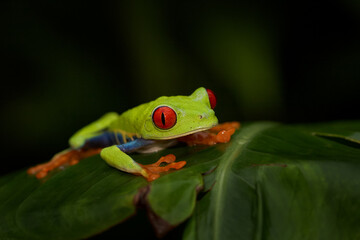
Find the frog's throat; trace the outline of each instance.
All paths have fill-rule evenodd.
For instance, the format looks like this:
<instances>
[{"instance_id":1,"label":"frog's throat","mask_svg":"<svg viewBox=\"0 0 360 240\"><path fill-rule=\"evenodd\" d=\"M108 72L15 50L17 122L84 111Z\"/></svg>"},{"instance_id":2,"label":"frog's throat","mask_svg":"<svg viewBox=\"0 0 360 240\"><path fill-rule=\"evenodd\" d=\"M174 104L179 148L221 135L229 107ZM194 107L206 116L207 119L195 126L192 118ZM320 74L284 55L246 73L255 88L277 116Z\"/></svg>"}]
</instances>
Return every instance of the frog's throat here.
<instances>
[{"instance_id":1,"label":"frog's throat","mask_svg":"<svg viewBox=\"0 0 360 240\"><path fill-rule=\"evenodd\" d=\"M211 127L205 127L196 129L191 131L176 135L165 137L158 137L160 138L153 137L150 139L159 140L168 140L177 138L189 135L195 133L207 130L213 127L214 126L209 126Z\"/></svg>"}]
</instances>

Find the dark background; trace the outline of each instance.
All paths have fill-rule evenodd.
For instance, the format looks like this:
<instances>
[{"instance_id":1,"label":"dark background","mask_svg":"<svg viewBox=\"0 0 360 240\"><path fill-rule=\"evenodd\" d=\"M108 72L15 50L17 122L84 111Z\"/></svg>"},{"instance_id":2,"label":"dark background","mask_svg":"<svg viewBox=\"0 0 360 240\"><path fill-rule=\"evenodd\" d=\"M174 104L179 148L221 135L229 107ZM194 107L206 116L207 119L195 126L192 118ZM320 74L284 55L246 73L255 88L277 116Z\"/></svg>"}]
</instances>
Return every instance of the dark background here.
<instances>
[{"instance_id":1,"label":"dark background","mask_svg":"<svg viewBox=\"0 0 360 240\"><path fill-rule=\"evenodd\" d=\"M49 160L53 154L67 148L67 140L76 130L109 111L122 112L129 108L163 95L187 95L200 86L212 89L218 96L217 115L220 121L238 120L243 121L269 120L293 123L327 121L360 118L359 103L360 70L359 1L221 1L215 3L207 1L97 1L37 1L13 0L0 3L1 28L2 32L0 49L2 61L0 74L1 78L1 174Z\"/></svg>"},{"instance_id":2,"label":"dark background","mask_svg":"<svg viewBox=\"0 0 360 240\"><path fill-rule=\"evenodd\" d=\"M1 31L0 50L2 62L0 74L1 82L1 175L49 160L55 153L67 148L67 140L75 131L109 111L120 112L163 95L187 95L200 86L212 89L217 95L218 104L215 110L220 121L238 120L243 121L271 120L287 123L301 123L353 119L360 119L359 103L360 77L360 4L359 0L329 1L248 1L147 1L36 1L14 0L0 2L0 21ZM145 217L145 210L140 210L136 217L94 238L99 239L116 236L131 239L148 234L149 238L154 238L149 222ZM168 238L180 238L183 225L171 232Z\"/></svg>"}]
</instances>

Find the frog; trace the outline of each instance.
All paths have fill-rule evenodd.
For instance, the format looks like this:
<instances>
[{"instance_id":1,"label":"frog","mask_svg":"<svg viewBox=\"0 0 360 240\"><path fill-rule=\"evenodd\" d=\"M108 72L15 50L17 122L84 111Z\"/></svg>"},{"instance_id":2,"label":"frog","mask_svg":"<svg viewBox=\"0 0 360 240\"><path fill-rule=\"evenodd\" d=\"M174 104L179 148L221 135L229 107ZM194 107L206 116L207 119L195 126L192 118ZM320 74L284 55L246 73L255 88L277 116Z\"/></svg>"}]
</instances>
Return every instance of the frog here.
<instances>
[{"instance_id":1,"label":"frog","mask_svg":"<svg viewBox=\"0 0 360 240\"><path fill-rule=\"evenodd\" d=\"M212 90L201 87L188 96L162 96L150 102L139 105L120 114L113 112L107 113L98 119L77 131L69 140L69 148L57 154L48 162L31 167L27 171L29 175L34 175L39 179L45 178L52 171L67 165L75 165L82 159L98 154L109 166L130 174L142 176L149 182L153 181L160 177L162 173L181 169L186 165L186 161L176 161L176 157L173 153L162 157L154 163L145 165L134 161L130 154L136 152L142 154L156 152L171 147L180 142L184 143L190 146L197 145L211 145L229 142L233 134L240 126L240 122L228 122L219 124L214 111L217 102L215 94Z\"/></svg>"}]
</instances>

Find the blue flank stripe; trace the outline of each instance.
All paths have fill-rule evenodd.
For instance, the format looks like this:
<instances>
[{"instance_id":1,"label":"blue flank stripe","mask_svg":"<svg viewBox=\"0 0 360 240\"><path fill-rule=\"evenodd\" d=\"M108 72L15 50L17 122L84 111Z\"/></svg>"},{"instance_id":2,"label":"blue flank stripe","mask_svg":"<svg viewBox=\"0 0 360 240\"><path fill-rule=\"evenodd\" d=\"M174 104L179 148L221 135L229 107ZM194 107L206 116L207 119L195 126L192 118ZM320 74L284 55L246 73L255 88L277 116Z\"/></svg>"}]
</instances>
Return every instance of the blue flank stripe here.
<instances>
[{"instance_id":1,"label":"blue flank stripe","mask_svg":"<svg viewBox=\"0 0 360 240\"><path fill-rule=\"evenodd\" d=\"M135 151L136 150L140 148L153 143L155 141L151 140L150 140L139 138L125 144L117 145L117 146L120 150L126 153Z\"/></svg>"},{"instance_id":2,"label":"blue flank stripe","mask_svg":"<svg viewBox=\"0 0 360 240\"><path fill-rule=\"evenodd\" d=\"M121 151L126 152L130 152L152 143L153 143L153 141L140 138L133 137L134 141L127 137L126 139L127 141L125 144L121 133L118 133L106 131L102 133L98 135L87 140L84 145L83 148L89 149L94 148L103 148L108 147L113 145L117 145L117 146Z\"/></svg>"}]
</instances>

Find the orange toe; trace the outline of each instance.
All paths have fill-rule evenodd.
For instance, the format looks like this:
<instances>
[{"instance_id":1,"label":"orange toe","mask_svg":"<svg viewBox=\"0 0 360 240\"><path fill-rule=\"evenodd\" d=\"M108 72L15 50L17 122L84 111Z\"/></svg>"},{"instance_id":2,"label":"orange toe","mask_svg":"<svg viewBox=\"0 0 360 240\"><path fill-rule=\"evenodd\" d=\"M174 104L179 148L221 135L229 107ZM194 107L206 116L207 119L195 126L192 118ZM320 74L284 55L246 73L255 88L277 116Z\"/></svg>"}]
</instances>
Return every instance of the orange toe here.
<instances>
[{"instance_id":1,"label":"orange toe","mask_svg":"<svg viewBox=\"0 0 360 240\"><path fill-rule=\"evenodd\" d=\"M160 177L160 174L149 172L151 171L147 171L148 175L148 177L146 177L146 180L149 182L153 181Z\"/></svg>"},{"instance_id":2,"label":"orange toe","mask_svg":"<svg viewBox=\"0 0 360 240\"><path fill-rule=\"evenodd\" d=\"M37 177L35 178L41 179L47 176L47 171L42 171L38 172L35 176Z\"/></svg>"},{"instance_id":3,"label":"orange toe","mask_svg":"<svg viewBox=\"0 0 360 240\"><path fill-rule=\"evenodd\" d=\"M231 137L235 132L236 129L234 128L232 128L228 130L223 130L219 132L216 136L216 141L221 143L225 143L230 141Z\"/></svg>"},{"instance_id":4,"label":"orange toe","mask_svg":"<svg viewBox=\"0 0 360 240\"><path fill-rule=\"evenodd\" d=\"M219 124L215 126L210 129L211 131L215 131L217 132L223 130L228 130L233 128L238 129L240 128L240 123L235 121L233 122L227 122Z\"/></svg>"},{"instance_id":5,"label":"orange toe","mask_svg":"<svg viewBox=\"0 0 360 240\"><path fill-rule=\"evenodd\" d=\"M196 145L213 145L217 143L225 143L230 141L231 137L240 126L240 122L227 122L218 125L208 130L202 131L204 132L199 132L179 138L178 140L186 143L191 146Z\"/></svg>"},{"instance_id":6,"label":"orange toe","mask_svg":"<svg viewBox=\"0 0 360 240\"><path fill-rule=\"evenodd\" d=\"M172 169L176 169L177 170L182 168L186 165L186 161L173 162L177 159L176 158L174 154L170 154L160 158L158 161L152 164L145 165L139 164L142 168L144 168L148 175L147 179L148 181L152 181L160 177L160 173L165 172L166 172ZM163 163L167 163L167 165L163 166L159 166Z\"/></svg>"},{"instance_id":7,"label":"orange toe","mask_svg":"<svg viewBox=\"0 0 360 240\"><path fill-rule=\"evenodd\" d=\"M171 168L176 169L177 169L177 170L182 168L186 165L186 161L179 161L179 162L168 164L171 165Z\"/></svg>"},{"instance_id":8,"label":"orange toe","mask_svg":"<svg viewBox=\"0 0 360 240\"><path fill-rule=\"evenodd\" d=\"M155 163L150 165L156 166L160 166L161 163L171 163L175 161L176 159L175 155L173 154L169 154L167 155L162 157Z\"/></svg>"}]
</instances>

